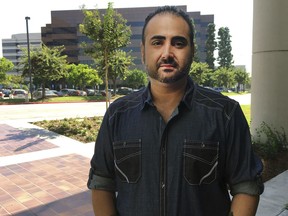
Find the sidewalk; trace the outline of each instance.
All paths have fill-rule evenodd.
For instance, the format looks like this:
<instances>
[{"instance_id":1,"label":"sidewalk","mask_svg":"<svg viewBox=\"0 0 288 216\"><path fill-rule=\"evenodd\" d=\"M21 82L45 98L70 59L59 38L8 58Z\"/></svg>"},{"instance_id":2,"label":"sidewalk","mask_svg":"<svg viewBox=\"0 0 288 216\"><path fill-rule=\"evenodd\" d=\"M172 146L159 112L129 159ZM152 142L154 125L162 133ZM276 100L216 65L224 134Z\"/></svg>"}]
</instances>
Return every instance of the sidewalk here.
<instances>
[{"instance_id":1,"label":"sidewalk","mask_svg":"<svg viewBox=\"0 0 288 216\"><path fill-rule=\"evenodd\" d=\"M0 216L10 215L21 216L36 216L45 215L50 216L59 215L88 216L93 216L90 193L86 186L87 177L90 159L93 153L94 143L84 144L63 136L42 129L28 123L22 123L18 121L10 122L0 124L0 192Z\"/></svg>"},{"instance_id":2,"label":"sidewalk","mask_svg":"<svg viewBox=\"0 0 288 216\"><path fill-rule=\"evenodd\" d=\"M90 159L93 153L94 143L84 144L74 140L40 128L34 125L25 122L17 121L2 121L0 124L0 197L0 216L12 215L19 216L73 216L93 216L90 194L90 190L86 189L86 184ZM288 201L288 171L287 171L265 183L265 191L261 198L258 210L257 216L288 216L288 211L283 210Z\"/></svg>"}]
</instances>

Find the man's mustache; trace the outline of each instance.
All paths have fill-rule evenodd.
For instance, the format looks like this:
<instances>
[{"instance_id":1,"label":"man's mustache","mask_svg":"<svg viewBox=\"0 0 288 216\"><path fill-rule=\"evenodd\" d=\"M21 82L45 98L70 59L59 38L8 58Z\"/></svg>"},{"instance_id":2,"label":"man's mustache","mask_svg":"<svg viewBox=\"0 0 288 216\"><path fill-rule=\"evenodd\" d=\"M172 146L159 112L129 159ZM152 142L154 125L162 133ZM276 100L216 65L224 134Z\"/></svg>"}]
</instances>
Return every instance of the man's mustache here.
<instances>
[{"instance_id":1,"label":"man's mustache","mask_svg":"<svg viewBox=\"0 0 288 216\"><path fill-rule=\"evenodd\" d=\"M174 66L172 67L177 67L178 65L176 61L175 62L174 58L171 58L167 59L162 59L157 63L157 67L159 67L163 64L168 64Z\"/></svg>"}]
</instances>

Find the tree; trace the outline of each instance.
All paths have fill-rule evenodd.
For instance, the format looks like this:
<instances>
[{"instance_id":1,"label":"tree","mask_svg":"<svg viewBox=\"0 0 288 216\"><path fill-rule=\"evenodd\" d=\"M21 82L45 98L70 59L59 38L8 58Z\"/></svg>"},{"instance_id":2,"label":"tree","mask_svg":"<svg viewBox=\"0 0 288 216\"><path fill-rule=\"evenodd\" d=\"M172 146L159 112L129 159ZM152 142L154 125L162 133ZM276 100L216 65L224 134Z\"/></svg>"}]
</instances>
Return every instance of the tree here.
<instances>
[{"instance_id":1,"label":"tree","mask_svg":"<svg viewBox=\"0 0 288 216\"><path fill-rule=\"evenodd\" d=\"M100 70L105 70L105 80L106 102L106 108L108 108L108 84L109 64L109 60L113 55L117 49L127 46L130 42L131 30L129 26L126 26L127 21L118 13L113 9L113 4L110 2L102 19L98 10L96 9L91 11L84 8L82 9L84 16L83 23L79 25L80 32L86 35L90 39L92 40L92 43L83 43L84 50L86 54L93 58L100 68Z\"/></svg>"},{"instance_id":2,"label":"tree","mask_svg":"<svg viewBox=\"0 0 288 216\"><path fill-rule=\"evenodd\" d=\"M113 85L114 95L116 91L116 83L117 79L122 79L123 81L126 77L128 70L129 66L133 64L133 60L131 55L128 53L123 51L123 50L118 49L114 51L108 61L108 79L112 81ZM100 76L105 77L105 71L102 71L102 73L100 73Z\"/></svg>"},{"instance_id":3,"label":"tree","mask_svg":"<svg viewBox=\"0 0 288 216\"><path fill-rule=\"evenodd\" d=\"M138 69L134 69L134 70L129 71L125 80L125 84L130 87L136 89L137 89L146 85L147 85L148 81L147 74L143 71Z\"/></svg>"},{"instance_id":4,"label":"tree","mask_svg":"<svg viewBox=\"0 0 288 216\"><path fill-rule=\"evenodd\" d=\"M0 59L0 82L2 82L6 80L6 73L14 68L14 64L9 60L3 57L1 58Z\"/></svg>"},{"instance_id":5,"label":"tree","mask_svg":"<svg viewBox=\"0 0 288 216\"><path fill-rule=\"evenodd\" d=\"M209 23L208 26L207 32L206 49L206 62L208 65L210 69L214 70L215 67L214 62L215 61L214 52L215 51L217 46L217 42L215 40L215 24L213 23Z\"/></svg>"},{"instance_id":6,"label":"tree","mask_svg":"<svg viewBox=\"0 0 288 216\"><path fill-rule=\"evenodd\" d=\"M189 75L192 77L193 81L194 81L200 85L203 85L208 82L207 81L206 78L208 77L204 74L207 74L211 72L211 68L210 70L209 67L207 63L199 62L193 62L189 72Z\"/></svg>"},{"instance_id":7,"label":"tree","mask_svg":"<svg viewBox=\"0 0 288 216\"><path fill-rule=\"evenodd\" d=\"M239 68L235 68L234 71L234 78L237 83L237 92L241 91L240 90L240 86L242 85L245 86L245 84L249 83L249 74L243 69Z\"/></svg>"},{"instance_id":8,"label":"tree","mask_svg":"<svg viewBox=\"0 0 288 216\"><path fill-rule=\"evenodd\" d=\"M196 31L195 24L193 19L191 19L191 21L194 31L193 33L194 35L193 39L194 38L193 44L194 42L194 55L193 60L194 62L198 62L200 61L199 58L198 51L198 47L196 39L196 33L197 33Z\"/></svg>"},{"instance_id":9,"label":"tree","mask_svg":"<svg viewBox=\"0 0 288 216\"><path fill-rule=\"evenodd\" d=\"M40 48L36 48L30 52L31 66L31 74L33 78L33 82L41 84L42 88L42 98L46 97L45 96L45 86L49 81L58 80L63 77L66 73L66 69L65 65L67 64L66 59L66 55L61 55L62 51L64 50L64 46L49 48L43 44ZM28 76L29 74L28 55L27 50L23 50L25 51L25 55L23 56L20 64L23 65L23 72L22 76Z\"/></svg>"},{"instance_id":10,"label":"tree","mask_svg":"<svg viewBox=\"0 0 288 216\"><path fill-rule=\"evenodd\" d=\"M95 86L96 85L102 84L103 82L98 75L97 70L94 69L87 65L83 64L76 65L74 64L69 64L71 65L67 65L67 80L72 84L83 90L85 86L91 85Z\"/></svg>"},{"instance_id":11,"label":"tree","mask_svg":"<svg viewBox=\"0 0 288 216\"><path fill-rule=\"evenodd\" d=\"M202 85L205 86L211 87L215 86L215 78L214 71L210 69L210 70L205 71L207 70L205 70L203 74L203 81Z\"/></svg>"},{"instance_id":12,"label":"tree","mask_svg":"<svg viewBox=\"0 0 288 216\"><path fill-rule=\"evenodd\" d=\"M228 89L235 85L236 84L235 82L233 70L232 68L220 67L214 72L215 78L215 84L220 87L226 87L224 88Z\"/></svg>"},{"instance_id":13,"label":"tree","mask_svg":"<svg viewBox=\"0 0 288 216\"><path fill-rule=\"evenodd\" d=\"M232 50L231 42L231 38L228 27L221 27L218 31L218 57L217 59L220 66L220 67L224 67L228 68L231 67L234 62L233 61L233 56L231 52Z\"/></svg>"},{"instance_id":14,"label":"tree","mask_svg":"<svg viewBox=\"0 0 288 216\"><path fill-rule=\"evenodd\" d=\"M24 83L24 79L21 75L17 75L10 74L6 75L6 77L5 81L3 81L4 86L6 86L6 88L22 88L26 90L28 90L28 87L24 84L25 82Z\"/></svg>"}]
</instances>

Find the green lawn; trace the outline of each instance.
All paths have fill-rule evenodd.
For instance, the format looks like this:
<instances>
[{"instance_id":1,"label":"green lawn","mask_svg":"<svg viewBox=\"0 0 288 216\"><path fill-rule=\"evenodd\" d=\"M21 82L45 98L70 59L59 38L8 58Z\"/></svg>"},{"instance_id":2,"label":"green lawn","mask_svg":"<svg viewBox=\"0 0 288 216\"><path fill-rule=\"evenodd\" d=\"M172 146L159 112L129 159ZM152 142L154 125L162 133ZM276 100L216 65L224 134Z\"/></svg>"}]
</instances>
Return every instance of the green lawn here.
<instances>
[{"instance_id":1,"label":"green lawn","mask_svg":"<svg viewBox=\"0 0 288 216\"><path fill-rule=\"evenodd\" d=\"M249 125L250 127L251 119L251 105L241 105L241 107L246 118Z\"/></svg>"},{"instance_id":2,"label":"green lawn","mask_svg":"<svg viewBox=\"0 0 288 216\"><path fill-rule=\"evenodd\" d=\"M67 97L58 97L48 98L44 100L41 99L37 100L29 101L39 103L44 102L59 103L63 103L68 102L66 103L73 102L81 102L100 101L105 101L105 97L101 96L71 96ZM0 100L0 105L3 104L21 104L26 103L25 100L26 99L3 99L5 100Z\"/></svg>"},{"instance_id":3,"label":"green lawn","mask_svg":"<svg viewBox=\"0 0 288 216\"><path fill-rule=\"evenodd\" d=\"M234 92L222 92L220 93L226 96L230 96L241 95L249 93L246 91L244 92L238 92L240 93Z\"/></svg>"},{"instance_id":4,"label":"green lawn","mask_svg":"<svg viewBox=\"0 0 288 216\"><path fill-rule=\"evenodd\" d=\"M101 96L71 96L67 97L55 97L43 100L45 101L43 102L63 102L61 103L66 102L81 102L98 101L104 101L105 99L105 97ZM41 101L40 99L39 101Z\"/></svg>"}]
</instances>

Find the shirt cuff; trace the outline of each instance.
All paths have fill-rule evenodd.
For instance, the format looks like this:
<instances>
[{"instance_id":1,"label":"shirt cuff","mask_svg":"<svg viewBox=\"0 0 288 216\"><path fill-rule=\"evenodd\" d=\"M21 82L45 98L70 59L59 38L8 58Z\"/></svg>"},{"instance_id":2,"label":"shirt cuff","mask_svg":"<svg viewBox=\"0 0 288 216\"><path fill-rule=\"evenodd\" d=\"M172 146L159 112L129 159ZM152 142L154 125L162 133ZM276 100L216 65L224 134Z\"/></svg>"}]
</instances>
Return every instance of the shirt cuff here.
<instances>
[{"instance_id":1,"label":"shirt cuff","mask_svg":"<svg viewBox=\"0 0 288 216\"><path fill-rule=\"evenodd\" d=\"M253 181L247 181L239 183L235 185L230 186L231 190L230 192L232 196L242 193L242 194L255 195L259 195L263 193L264 189L264 185L260 176L257 180Z\"/></svg>"},{"instance_id":2,"label":"shirt cuff","mask_svg":"<svg viewBox=\"0 0 288 216\"><path fill-rule=\"evenodd\" d=\"M116 187L115 183L113 179L96 175L93 173L92 169L90 169L89 178L87 183L87 187L90 189L100 189L110 191L116 191Z\"/></svg>"}]
</instances>

